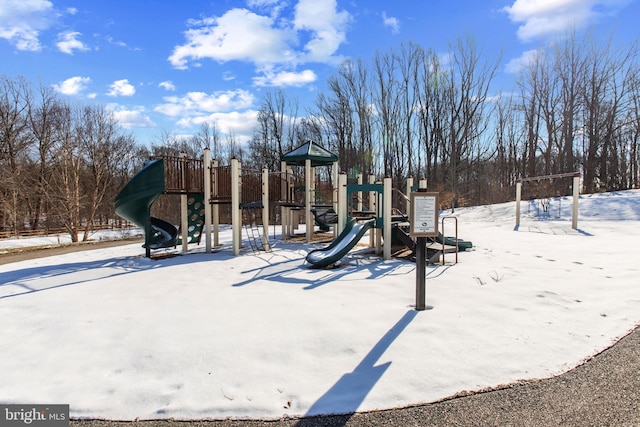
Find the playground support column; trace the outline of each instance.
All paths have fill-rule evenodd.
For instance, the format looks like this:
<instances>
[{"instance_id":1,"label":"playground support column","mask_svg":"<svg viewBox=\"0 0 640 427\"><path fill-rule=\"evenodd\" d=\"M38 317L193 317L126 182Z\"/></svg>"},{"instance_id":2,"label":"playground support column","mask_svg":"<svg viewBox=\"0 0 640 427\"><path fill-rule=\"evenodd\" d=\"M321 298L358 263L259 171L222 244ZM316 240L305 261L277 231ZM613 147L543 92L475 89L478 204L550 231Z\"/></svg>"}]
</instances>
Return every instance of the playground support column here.
<instances>
[{"instance_id":1,"label":"playground support column","mask_svg":"<svg viewBox=\"0 0 640 427\"><path fill-rule=\"evenodd\" d=\"M337 213L339 212L339 200L340 202L339 195L340 194L339 177L340 175L338 162L337 161L332 164L333 179L332 180L333 184L332 203L334 211ZM334 226L333 229L334 239L338 237L339 232L338 231L339 226Z\"/></svg>"},{"instance_id":2,"label":"playground support column","mask_svg":"<svg viewBox=\"0 0 640 427\"><path fill-rule=\"evenodd\" d=\"M408 177L407 179L406 192L407 198L411 194L413 186L413 177ZM405 211L408 216L411 210L410 201L410 199L406 199L406 209Z\"/></svg>"},{"instance_id":3,"label":"playground support column","mask_svg":"<svg viewBox=\"0 0 640 427\"><path fill-rule=\"evenodd\" d=\"M376 226L375 230L370 231L370 247L375 247L375 252L378 256L381 252L381 234L382 230ZM378 203L377 192L371 191L369 194L369 210L376 213L377 217L379 213L377 204ZM375 184L375 175L369 175L369 184Z\"/></svg>"},{"instance_id":4,"label":"playground support column","mask_svg":"<svg viewBox=\"0 0 640 427\"><path fill-rule=\"evenodd\" d=\"M268 235L269 219L269 173L268 169L264 168L262 170L262 203L263 207L262 211L263 233L262 244L263 242L263 249L265 252L269 251Z\"/></svg>"},{"instance_id":5,"label":"playground support column","mask_svg":"<svg viewBox=\"0 0 640 427\"><path fill-rule=\"evenodd\" d=\"M345 226L347 221L347 175L344 173L340 173L338 179L338 221L336 225L338 235L341 233Z\"/></svg>"},{"instance_id":6,"label":"playground support column","mask_svg":"<svg viewBox=\"0 0 640 427\"><path fill-rule=\"evenodd\" d=\"M186 183L187 173L186 160L187 156L186 152L180 152L181 164L181 172L182 184L185 188L183 189L184 191L181 195L181 229L182 249L183 253L188 251L188 222L189 218L188 211L188 194L186 193Z\"/></svg>"},{"instance_id":7,"label":"playground support column","mask_svg":"<svg viewBox=\"0 0 640 427\"><path fill-rule=\"evenodd\" d=\"M578 175L573 177L573 194L572 217L572 229L578 229L578 208L580 188L580 176Z\"/></svg>"},{"instance_id":8,"label":"playground support column","mask_svg":"<svg viewBox=\"0 0 640 427\"><path fill-rule=\"evenodd\" d=\"M517 181L516 186L516 228L520 226L520 213L521 215L520 208L521 199L522 187L522 183Z\"/></svg>"},{"instance_id":9,"label":"playground support column","mask_svg":"<svg viewBox=\"0 0 640 427\"><path fill-rule=\"evenodd\" d=\"M312 194L311 190L313 183L312 176L312 172L311 159L306 159L305 162L305 220L306 238L306 242L310 243L313 230L313 222L311 210L312 198Z\"/></svg>"},{"instance_id":10,"label":"playground support column","mask_svg":"<svg viewBox=\"0 0 640 427\"><path fill-rule=\"evenodd\" d=\"M219 225L220 221L219 210L219 206L217 203L212 206L213 233L213 247L219 247ZM214 160L212 165L214 172L212 177L213 181L213 191L212 196L217 197L218 195L218 182L219 178L217 169L219 165L219 160Z\"/></svg>"},{"instance_id":11,"label":"playground support column","mask_svg":"<svg viewBox=\"0 0 640 427\"><path fill-rule=\"evenodd\" d=\"M289 182L289 178L286 161L281 161L281 165L280 169L281 173L281 190L280 200L287 201L289 200L288 194ZM281 236L282 240L285 241L290 232L290 227L289 229L290 222L289 215L290 211L288 207L282 206L280 208Z\"/></svg>"},{"instance_id":12,"label":"playground support column","mask_svg":"<svg viewBox=\"0 0 640 427\"><path fill-rule=\"evenodd\" d=\"M205 148L203 154L203 166L204 199L205 218L204 229L203 231L205 235L205 253L211 253L212 249L211 227L212 223L211 206L209 202L211 191L211 157L209 148Z\"/></svg>"},{"instance_id":13,"label":"playground support column","mask_svg":"<svg viewBox=\"0 0 640 427\"><path fill-rule=\"evenodd\" d=\"M357 210L362 213L363 208L362 197L362 193L360 190L357 194L358 199L357 204ZM363 182L363 175L361 174L357 174L357 184L362 186Z\"/></svg>"},{"instance_id":14,"label":"playground support column","mask_svg":"<svg viewBox=\"0 0 640 427\"><path fill-rule=\"evenodd\" d=\"M389 260L391 257L391 241L392 243L391 233L392 199L392 180L389 176L384 178L383 193L383 234L384 238L383 255L384 260Z\"/></svg>"},{"instance_id":15,"label":"playground support column","mask_svg":"<svg viewBox=\"0 0 640 427\"><path fill-rule=\"evenodd\" d=\"M233 255L236 256L240 254L242 220L240 206L240 187L241 183L240 176L240 163L238 159L232 157L231 162L231 209L232 231L232 247Z\"/></svg>"}]
</instances>

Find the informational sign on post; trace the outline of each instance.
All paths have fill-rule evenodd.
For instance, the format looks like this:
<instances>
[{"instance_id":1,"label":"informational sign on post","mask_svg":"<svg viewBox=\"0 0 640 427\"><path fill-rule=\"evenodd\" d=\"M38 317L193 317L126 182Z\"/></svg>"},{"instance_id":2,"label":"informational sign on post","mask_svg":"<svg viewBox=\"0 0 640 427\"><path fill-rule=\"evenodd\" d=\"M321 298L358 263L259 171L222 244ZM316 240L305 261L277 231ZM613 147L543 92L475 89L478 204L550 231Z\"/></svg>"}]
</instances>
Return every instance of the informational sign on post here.
<instances>
[{"instance_id":1,"label":"informational sign on post","mask_svg":"<svg viewBox=\"0 0 640 427\"><path fill-rule=\"evenodd\" d=\"M420 311L433 308L426 305L426 243L427 237L433 237L438 235L438 214L439 210L438 193L434 192L419 191L410 193L411 208L410 217L411 226L410 229L410 235L416 239L416 300L415 309Z\"/></svg>"},{"instance_id":2,"label":"informational sign on post","mask_svg":"<svg viewBox=\"0 0 640 427\"><path fill-rule=\"evenodd\" d=\"M410 194L411 206L411 215L410 219L411 223L410 234L413 237L433 237L438 235L438 193L434 192L413 192Z\"/></svg>"}]
</instances>

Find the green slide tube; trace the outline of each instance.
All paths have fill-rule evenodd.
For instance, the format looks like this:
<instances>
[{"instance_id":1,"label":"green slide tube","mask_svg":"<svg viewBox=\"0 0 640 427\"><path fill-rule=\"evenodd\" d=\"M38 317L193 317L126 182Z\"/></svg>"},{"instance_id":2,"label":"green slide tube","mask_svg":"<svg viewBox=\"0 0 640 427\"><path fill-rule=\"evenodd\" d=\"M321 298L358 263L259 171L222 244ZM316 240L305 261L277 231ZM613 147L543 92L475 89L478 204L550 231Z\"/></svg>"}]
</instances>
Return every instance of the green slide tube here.
<instances>
[{"instance_id":1,"label":"green slide tube","mask_svg":"<svg viewBox=\"0 0 640 427\"><path fill-rule=\"evenodd\" d=\"M142 169L127 183L116 197L114 204L116 214L143 229L145 233L145 242L144 247L148 249L156 249L175 246L179 230L173 225L163 220L151 216L150 212L151 206L155 201L165 191L164 176L164 163L162 159L147 161Z\"/></svg>"}]
</instances>

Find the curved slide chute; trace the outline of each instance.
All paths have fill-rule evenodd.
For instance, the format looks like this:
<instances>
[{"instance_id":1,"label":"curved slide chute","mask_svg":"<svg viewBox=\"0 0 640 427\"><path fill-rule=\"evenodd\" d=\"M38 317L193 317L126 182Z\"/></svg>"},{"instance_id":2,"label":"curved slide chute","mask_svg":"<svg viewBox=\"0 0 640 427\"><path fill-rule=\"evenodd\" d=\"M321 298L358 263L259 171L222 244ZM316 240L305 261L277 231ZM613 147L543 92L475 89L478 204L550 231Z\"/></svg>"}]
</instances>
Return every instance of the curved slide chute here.
<instances>
[{"instance_id":1,"label":"curved slide chute","mask_svg":"<svg viewBox=\"0 0 640 427\"><path fill-rule=\"evenodd\" d=\"M375 225L375 220L369 220L365 222L358 223L356 219L350 219L341 233L330 245L324 248L314 250L308 253L305 260L315 267L326 267L335 263L341 259L345 255L354 247L369 229Z\"/></svg>"},{"instance_id":2,"label":"curved slide chute","mask_svg":"<svg viewBox=\"0 0 640 427\"><path fill-rule=\"evenodd\" d=\"M144 247L148 249L156 249L175 246L178 235L177 227L159 218L151 217L150 210L153 203L165 191L164 176L164 163L162 159L147 161L142 169L129 181L116 197L114 204L116 214L123 218L144 229L145 233L145 242Z\"/></svg>"}]
</instances>

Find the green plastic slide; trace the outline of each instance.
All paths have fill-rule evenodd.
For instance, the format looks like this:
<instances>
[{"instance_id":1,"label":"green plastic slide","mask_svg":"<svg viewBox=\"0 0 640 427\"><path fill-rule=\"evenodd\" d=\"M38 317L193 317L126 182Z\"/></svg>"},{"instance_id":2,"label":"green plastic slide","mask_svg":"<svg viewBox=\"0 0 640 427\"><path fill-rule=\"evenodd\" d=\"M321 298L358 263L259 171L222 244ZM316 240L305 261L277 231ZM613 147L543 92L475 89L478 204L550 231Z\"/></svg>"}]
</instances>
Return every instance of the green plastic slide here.
<instances>
[{"instance_id":1,"label":"green plastic slide","mask_svg":"<svg viewBox=\"0 0 640 427\"><path fill-rule=\"evenodd\" d=\"M329 266L337 262L353 248L368 230L375 225L375 220L369 220L365 222L358 223L356 219L350 219L341 233L330 245L325 248L313 250L307 254L306 259L312 266L320 268Z\"/></svg>"},{"instance_id":2,"label":"green plastic slide","mask_svg":"<svg viewBox=\"0 0 640 427\"><path fill-rule=\"evenodd\" d=\"M144 247L148 249L155 249L175 246L178 232L175 226L163 220L151 217L150 212L151 206L164 191L164 161L160 159L146 162L142 169L129 181L116 197L114 204L116 214L123 218L144 229L145 235L145 242Z\"/></svg>"}]
</instances>

